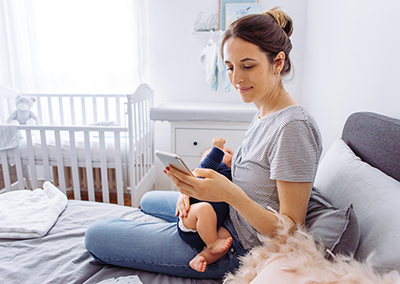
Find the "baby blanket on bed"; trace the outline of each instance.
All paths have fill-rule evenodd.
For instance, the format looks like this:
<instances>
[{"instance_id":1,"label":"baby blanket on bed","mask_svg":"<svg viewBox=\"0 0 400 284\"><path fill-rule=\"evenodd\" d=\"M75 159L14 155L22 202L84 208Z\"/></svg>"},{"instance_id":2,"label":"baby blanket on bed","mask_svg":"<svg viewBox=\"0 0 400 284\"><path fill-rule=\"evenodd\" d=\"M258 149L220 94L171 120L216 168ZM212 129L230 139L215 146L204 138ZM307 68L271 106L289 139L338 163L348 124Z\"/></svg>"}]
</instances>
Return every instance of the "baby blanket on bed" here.
<instances>
[{"instance_id":1,"label":"baby blanket on bed","mask_svg":"<svg viewBox=\"0 0 400 284\"><path fill-rule=\"evenodd\" d=\"M0 125L0 150L12 149L13 148L18 147L19 142L18 137L18 130L17 126L13 125Z\"/></svg>"},{"instance_id":2,"label":"baby blanket on bed","mask_svg":"<svg viewBox=\"0 0 400 284\"><path fill-rule=\"evenodd\" d=\"M45 182L43 186L43 190L39 188L32 191L28 190L20 190L8 192L0 195L0 238L9 238L24 239L41 237L47 234L67 205L67 198L59 189L49 182Z\"/></svg>"}]
</instances>

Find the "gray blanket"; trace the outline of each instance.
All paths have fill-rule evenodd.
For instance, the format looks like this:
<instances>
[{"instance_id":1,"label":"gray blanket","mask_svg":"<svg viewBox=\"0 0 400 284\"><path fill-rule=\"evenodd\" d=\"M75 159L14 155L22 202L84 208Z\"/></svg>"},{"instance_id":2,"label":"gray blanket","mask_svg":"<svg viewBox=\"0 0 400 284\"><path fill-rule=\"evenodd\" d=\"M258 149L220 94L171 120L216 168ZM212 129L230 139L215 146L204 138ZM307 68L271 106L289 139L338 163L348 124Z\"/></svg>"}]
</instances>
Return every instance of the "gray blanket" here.
<instances>
[{"instance_id":1,"label":"gray blanket","mask_svg":"<svg viewBox=\"0 0 400 284\"><path fill-rule=\"evenodd\" d=\"M136 208L94 202L69 200L65 210L46 236L39 238L22 240L12 239L0 239L0 282L6 284L25 283L42 283L75 283L80 284L85 283L97 283L107 279L131 275L137 275L143 283L183 284L190 283L220 283L213 280L198 280L173 277L165 275L130 269L99 264L89 255L84 246L84 237L86 229L90 224L96 221L109 218L120 218L141 221L166 222L162 220L146 215Z\"/></svg>"}]
</instances>

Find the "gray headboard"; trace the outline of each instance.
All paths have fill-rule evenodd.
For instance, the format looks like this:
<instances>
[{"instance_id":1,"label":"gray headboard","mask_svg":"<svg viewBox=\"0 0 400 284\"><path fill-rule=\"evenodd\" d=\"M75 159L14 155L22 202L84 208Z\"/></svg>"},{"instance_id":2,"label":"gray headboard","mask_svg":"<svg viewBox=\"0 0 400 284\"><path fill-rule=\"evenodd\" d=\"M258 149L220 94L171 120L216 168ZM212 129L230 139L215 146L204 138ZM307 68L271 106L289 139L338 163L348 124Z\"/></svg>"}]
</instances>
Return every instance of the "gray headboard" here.
<instances>
[{"instance_id":1,"label":"gray headboard","mask_svg":"<svg viewBox=\"0 0 400 284\"><path fill-rule=\"evenodd\" d=\"M350 115L345 124L342 134L342 138L358 157L372 166L379 169L383 172L400 182L400 120L374 113L368 112L358 112Z\"/></svg>"}]
</instances>

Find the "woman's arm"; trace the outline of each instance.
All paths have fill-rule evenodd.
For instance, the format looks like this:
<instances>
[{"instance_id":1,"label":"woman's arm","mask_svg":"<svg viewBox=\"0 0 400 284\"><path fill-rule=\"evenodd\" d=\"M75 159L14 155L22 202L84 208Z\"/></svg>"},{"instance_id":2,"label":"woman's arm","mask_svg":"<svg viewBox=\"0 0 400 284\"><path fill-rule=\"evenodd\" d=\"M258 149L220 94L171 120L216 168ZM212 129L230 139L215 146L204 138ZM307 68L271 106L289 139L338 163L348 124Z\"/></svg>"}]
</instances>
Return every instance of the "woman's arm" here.
<instances>
[{"instance_id":1,"label":"woman's arm","mask_svg":"<svg viewBox=\"0 0 400 284\"><path fill-rule=\"evenodd\" d=\"M173 168L170 168L165 171L170 178L181 193L202 200L221 202L225 202L232 205L260 234L273 236L277 218L275 214L265 209L249 198L241 188L222 175L212 170L206 169L196 169L194 172L195 176L201 176L205 179L199 179L188 176ZM312 183L291 183L278 181L278 191L281 207L280 213L288 217L295 222L304 222L308 201L308 194Z\"/></svg>"}]
</instances>

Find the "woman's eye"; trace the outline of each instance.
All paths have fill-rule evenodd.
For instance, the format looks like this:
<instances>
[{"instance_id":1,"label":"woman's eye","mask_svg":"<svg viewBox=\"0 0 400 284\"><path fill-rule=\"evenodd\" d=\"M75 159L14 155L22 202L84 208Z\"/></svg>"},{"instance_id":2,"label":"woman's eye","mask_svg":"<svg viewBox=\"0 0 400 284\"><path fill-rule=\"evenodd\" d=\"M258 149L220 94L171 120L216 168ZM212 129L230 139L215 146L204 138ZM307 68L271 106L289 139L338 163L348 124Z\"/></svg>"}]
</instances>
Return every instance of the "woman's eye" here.
<instances>
[{"instance_id":1,"label":"woman's eye","mask_svg":"<svg viewBox=\"0 0 400 284\"><path fill-rule=\"evenodd\" d=\"M244 69L250 69L254 67L254 65L250 65L252 66L244 66Z\"/></svg>"},{"instance_id":2,"label":"woman's eye","mask_svg":"<svg viewBox=\"0 0 400 284\"><path fill-rule=\"evenodd\" d=\"M226 70L228 71L232 71L233 69L233 67L226 66Z\"/></svg>"}]
</instances>

